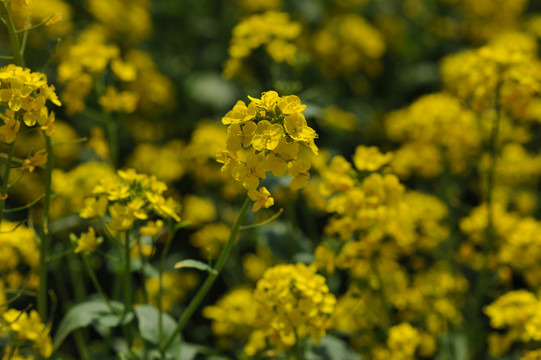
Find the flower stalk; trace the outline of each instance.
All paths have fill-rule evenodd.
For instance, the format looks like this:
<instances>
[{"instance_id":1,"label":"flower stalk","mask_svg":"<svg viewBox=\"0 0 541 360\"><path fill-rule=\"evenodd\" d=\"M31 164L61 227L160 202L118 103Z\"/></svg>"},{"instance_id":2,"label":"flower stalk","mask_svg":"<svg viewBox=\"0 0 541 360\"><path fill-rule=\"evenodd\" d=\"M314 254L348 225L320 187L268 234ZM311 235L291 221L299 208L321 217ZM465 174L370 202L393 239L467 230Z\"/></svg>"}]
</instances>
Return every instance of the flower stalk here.
<instances>
[{"instance_id":1,"label":"flower stalk","mask_svg":"<svg viewBox=\"0 0 541 360\"><path fill-rule=\"evenodd\" d=\"M207 278L182 314L174 331L169 336L164 343L160 345L160 350L163 354L173 342L174 338L182 331L187 324L214 283L223 268L231 250L235 242L242 223L248 211L251 201L249 197L247 197L239 212L231 230L230 236L225 246L222 250L219 256L213 271L209 273Z\"/></svg>"}]
</instances>

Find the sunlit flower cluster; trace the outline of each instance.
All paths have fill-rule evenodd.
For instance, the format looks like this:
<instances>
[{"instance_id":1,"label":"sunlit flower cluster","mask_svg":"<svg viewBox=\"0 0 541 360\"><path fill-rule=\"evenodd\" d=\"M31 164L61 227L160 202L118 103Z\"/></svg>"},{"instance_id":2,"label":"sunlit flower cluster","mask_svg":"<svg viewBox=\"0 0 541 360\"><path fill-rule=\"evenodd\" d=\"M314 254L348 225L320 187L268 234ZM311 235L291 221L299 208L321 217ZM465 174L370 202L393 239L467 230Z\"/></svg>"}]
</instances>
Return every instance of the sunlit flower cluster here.
<instances>
[{"instance_id":1,"label":"sunlit flower cluster","mask_svg":"<svg viewBox=\"0 0 541 360\"><path fill-rule=\"evenodd\" d=\"M267 53L275 62L286 62L293 65L296 61L297 46L294 41L299 37L302 29L300 23L289 20L289 14L284 12L269 11L262 14L256 14L248 17L239 22L233 30L233 36L230 43L229 52L230 57L224 66L224 76L230 78L239 74L242 70L244 60L249 58L252 52L263 45Z\"/></svg>"},{"instance_id":2,"label":"sunlit flower cluster","mask_svg":"<svg viewBox=\"0 0 541 360\"><path fill-rule=\"evenodd\" d=\"M320 340L331 327L330 317L334 310L336 299L329 291L324 277L315 273L315 268L300 263L295 265L278 265L266 271L254 290L254 299L258 307L257 320L257 328L250 334L250 338L245 348L246 354L253 355L270 345L285 347L293 346L298 340L309 337L317 344Z\"/></svg>"},{"instance_id":3,"label":"sunlit flower cluster","mask_svg":"<svg viewBox=\"0 0 541 360\"><path fill-rule=\"evenodd\" d=\"M166 184L156 179L156 177L137 173L132 169L118 171L116 176L104 179L93 190L94 197L90 197L85 200L85 205L80 213L81 217L89 219L103 219L108 213L110 217L107 223L111 229L119 231L127 231L133 228L135 222L142 222L148 220L154 215L165 220L179 222L180 204L172 198L163 196L167 188Z\"/></svg>"},{"instance_id":4,"label":"sunlit flower cluster","mask_svg":"<svg viewBox=\"0 0 541 360\"><path fill-rule=\"evenodd\" d=\"M50 328L43 323L38 313L34 309L28 313L14 309L10 309L3 313L0 319L0 332L5 332L12 333L15 337L14 343L8 345L6 352L7 355L12 351L12 347L15 347L14 351L22 360L24 355L32 355L32 350L47 359L52 353L53 348L51 338L49 334Z\"/></svg>"},{"instance_id":5,"label":"sunlit flower cluster","mask_svg":"<svg viewBox=\"0 0 541 360\"><path fill-rule=\"evenodd\" d=\"M533 97L537 95L541 89L541 63L537 57L537 44L534 38L522 33L505 33L495 38L488 44L476 50L469 50L446 57L442 63L441 69L443 81L446 87L461 100L470 103L471 108L477 111L484 110L496 104L518 119L528 118L528 107Z\"/></svg>"},{"instance_id":6,"label":"sunlit flower cluster","mask_svg":"<svg viewBox=\"0 0 541 360\"><path fill-rule=\"evenodd\" d=\"M275 91L269 91L262 94L261 100L250 97L251 102L247 105L242 101L238 101L232 110L227 113L222 119L222 123L228 127L227 149L218 153L217 158L218 162L223 163L222 171L227 171L246 188L251 199L255 201L254 212L263 207L267 208L273 205L274 201L265 187L259 187L261 179L265 179L268 171L278 178L287 174L293 177L290 184L291 189L296 190L305 186L310 176L309 171L311 166L310 153L317 154L318 149L314 141L318 136L314 129L308 126L306 119L302 112L307 106L300 103L299 97L293 95L280 97Z\"/></svg>"},{"instance_id":7,"label":"sunlit flower cluster","mask_svg":"<svg viewBox=\"0 0 541 360\"><path fill-rule=\"evenodd\" d=\"M393 171L402 177L406 177L414 172L426 177L432 177L441 173L447 162L453 171L464 171L467 165L467 160L477 154L481 141L478 120L474 112L463 107L458 99L446 93L438 93L421 97L407 108L395 111L386 116L386 129L389 139L403 143L395 153L392 164ZM425 160L429 157L430 161Z\"/></svg>"},{"instance_id":8,"label":"sunlit flower cluster","mask_svg":"<svg viewBox=\"0 0 541 360\"><path fill-rule=\"evenodd\" d=\"M485 313L489 316L491 326L496 329L507 330L503 333L492 333L489 338L489 349L492 356L499 356L507 352L515 342L532 342L541 340L541 321L540 302L536 295L526 290L515 290L505 293L484 309Z\"/></svg>"},{"instance_id":9,"label":"sunlit flower cluster","mask_svg":"<svg viewBox=\"0 0 541 360\"><path fill-rule=\"evenodd\" d=\"M21 120L28 128L37 124L49 135L52 134L55 117L54 112L49 112L46 104L48 100L59 107L61 104L57 97L54 85L47 85L47 79L46 75L38 72L33 72L28 69L13 65L9 65L0 69L0 100L6 109L4 113L0 115L4 123L0 128L0 134L5 142L12 143L16 138L21 126Z\"/></svg>"},{"instance_id":10,"label":"sunlit flower cluster","mask_svg":"<svg viewBox=\"0 0 541 360\"><path fill-rule=\"evenodd\" d=\"M27 227L13 222L3 221L0 227L0 276L9 288L16 288L20 286L28 280L28 288L37 288L38 279L35 277L39 265L40 255L37 240L34 232ZM24 274L30 277L26 280Z\"/></svg>"}]
</instances>

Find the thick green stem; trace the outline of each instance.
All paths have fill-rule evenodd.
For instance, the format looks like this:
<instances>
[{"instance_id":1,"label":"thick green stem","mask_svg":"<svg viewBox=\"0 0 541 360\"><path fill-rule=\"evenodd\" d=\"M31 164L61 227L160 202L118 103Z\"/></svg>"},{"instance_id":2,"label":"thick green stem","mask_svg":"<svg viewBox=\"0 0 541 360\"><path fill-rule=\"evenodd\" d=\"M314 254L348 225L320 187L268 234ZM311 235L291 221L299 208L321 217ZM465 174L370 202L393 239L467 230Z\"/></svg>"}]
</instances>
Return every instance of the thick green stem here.
<instances>
[{"instance_id":1,"label":"thick green stem","mask_svg":"<svg viewBox=\"0 0 541 360\"><path fill-rule=\"evenodd\" d=\"M12 49L14 58L15 64L24 68L25 66L24 60L22 56L20 44L19 39L17 35L17 31L14 24L7 6L6 2L2 1L3 10L5 17L6 21L6 25L9 35Z\"/></svg>"},{"instance_id":2,"label":"thick green stem","mask_svg":"<svg viewBox=\"0 0 541 360\"><path fill-rule=\"evenodd\" d=\"M251 204L251 200L247 197L233 225L228 241L220 254L213 272L209 272L208 276L204 283L200 288L188 306L184 311L181 316L174 331L169 336L165 343L161 344L160 349L162 353L166 351L169 346L173 343L174 339L183 329L187 324L214 283L223 267L233 246L235 243L240 226L244 219Z\"/></svg>"}]
</instances>

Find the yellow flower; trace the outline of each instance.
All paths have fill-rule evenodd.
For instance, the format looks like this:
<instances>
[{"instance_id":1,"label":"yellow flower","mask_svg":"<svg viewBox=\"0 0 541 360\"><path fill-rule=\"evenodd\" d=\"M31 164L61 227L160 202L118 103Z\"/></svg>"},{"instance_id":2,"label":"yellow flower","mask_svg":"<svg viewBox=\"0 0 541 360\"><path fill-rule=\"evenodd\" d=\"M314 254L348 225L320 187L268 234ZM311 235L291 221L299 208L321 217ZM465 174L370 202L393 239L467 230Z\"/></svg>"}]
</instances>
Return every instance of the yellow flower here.
<instances>
[{"instance_id":1,"label":"yellow flower","mask_svg":"<svg viewBox=\"0 0 541 360\"><path fill-rule=\"evenodd\" d=\"M274 176L279 177L284 175L288 168L288 162L296 158L299 151L299 143L289 142L283 137L278 145L267 157L265 162L265 166L267 171L271 171Z\"/></svg>"},{"instance_id":2,"label":"yellow flower","mask_svg":"<svg viewBox=\"0 0 541 360\"><path fill-rule=\"evenodd\" d=\"M258 122L256 130L251 142L254 149L258 151L269 150L274 150L278 145L283 136L284 128L279 124L273 124L267 120L263 120Z\"/></svg>"},{"instance_id":3,"label":"yellow flower","mask_svg":"<svg viewBox=\"0 0 541 360\"><path fill-rule=\"evenodd\" d=\"M264 187L262 187L258 190L248 190L248 196L255 202L252 209L253 212L257 212L260 208L265 207L263 208L268 208L274 204L274 198L272 198L270 192Z\"/></svg>"},{"instance_id":4,"label":"yellow flower","mask_svg":"<svg viewBox=\"0 0 541 360\"><path fill-rule=\"evenodd\" d=\"M318 150L314 143L314 139L319 137L313 128L307 126L306 119L302 113L294 113L286 117L284 121L284 126L286 131L290 137L294 140L304 143L311 149L314 154L318 155Z\"/></svg>"},{"instance_id":5,"label":"yellow flower","mask_svg":"<svg viewBox=\"0 0 541 360\"><path fill-rule=\"evenodd\" d=\"M48 114L47 109L45 106L46 100L44 96L39 95L35 98L27 97L22 101L22 108L26 111L23 117L24 122L28 126L32 126L36 124L36 122L42 125L46 122Z\"/></svg>"},{"instance_id":6,"label":"yellow flower","mask_svg":"<svg viewBox=\"0 0 541 360\"><path fill-rule=\"evenodd\" d=\"M257 109L256 108L255 104L252 103L247 107L244 101L239 100L235 105L232 110L229 111L222 119L222 124L226 125L246 122L255 119Z\"/></svg>"},{"instance_id":7,"label":"yellow flower","mask_svg":"<svg viewBox=\"0 0 541 360\"><path fill-rule=\"evenodd\" d=\"M143 208L145 204L145 202L142 198L138 197L136 197L129 202L127 206L133 212L133 216L140 220L144 220L147 219L148 215L147 214Z\"/></svg>"},{"instance_id":8,"label":"yellow flower","mask_svg":"<svg viewBox=\"0 0 541 360\"><path fill-rule=\"evenodd\" d=\"M102 239L96 237L94 229L90 227L88 232L82 234L81 236L77 241L77 246L73 253L83 252L88 253L95 251L95 250Z\"/></svg>"},{"instance_id":9,"label":"yellow flower","mask_svg":"<svg viewBox=\"0 0 541 360\"><path fill-rule=\"evenodd\" d=\"M140 234L145 235L152 237L155 237L160 231L163 228L164 224L162 220L158 220L156 221L150 221L144 226L142 226L139 230Z\"/></svg>"},{"instance_id":10,"label":"yellow flower","mask_svg":"<svg viewBox=\"0 0 541 360\"><path fill-rule=\"evenodd\" d=\"M99 103L105 111L110 112L116 111L130 114L136 110L139 97L135 92L129 91L124 91L120 92L110 85L106 90L105 94L99 98Z\"/></svg>"},{"instance_id":11,"label":"yellow flower","mask_svg":"<svg viewBox=\"0 0 541 360\"><path fill-rule=\"evenodd\" d=\"M265 111L270 112L274 112L280 98L277 92L272 90L270 91L264 92L261 97L261 99L254 98L250 96L247 97L252 101L253 105L254 104L259 108Z\"/></svg>"},{"instance_id":12,"label":"yellow flower","mask_svg":"<svg viewBox=\"0 0 541 360\"><path fill-rule=\"evenodd\" d=\"M20 122L15 119L15 113L11 110L7 108L5 115L0 113L0 118L4 119L5 125L0 126L0 135L3 135L5 142L12 143L15 139L20 127Z\"/></svg>"},{"instance_id":13,"label":"yellow flower","mask_svg":"<svg viewBox=\"0 0 541 360\"><path fill-rule=\"evenodd\" d=\"M50 328L43 324L37 311L33 310L28 314L14 309L10 309L3 314L3 319L8 325L8 329L16 335L18 340L28 340L33 342L33 348L46 358L50 357L52 350L52 345L50 335L49 337Z\"/></svg>"},{"instance_id":14,"label":"yellow flower","mask_svg":"<svg viewBox=\"0 0 541 360\"><path fill-rule=\"evenodd\" d=\"M387 342L389 348L393 359L414 359L415 352L420 343L421 339L420 332L408 323L401 323L401 324L393 326L389 331Z\"/></svg>"},{"instance_id":15,"label":"yellow flower","mask_svg":"<svg viewBox=\"0 0 541 360\"><path fill-rule=\"evenodd\" d=\"M125 62L119 59L114 59L111 63L111 68L113 72L120 80L128 82L135 80L137 76L137 68L132 64L128 62Z\"/></svg>"},{"instance_id":16,"label":"yellow flower","mask_svg":"<svg viewBox=\"0 0 541 360\"><path fill-rule=\"evenodd\" d=\"M385 154L381 153L378 148L374 146L368 147L360 145L356 148L353 160L356 168L361 171L366 170L371 171L375 171L379 169L383 166L387 164L392 160L393 154L389 152Z\"/></svg>"},{"instance_id":17,"label":"yellow flower","mask_svg":"<svg viewBox=\"0 0 541 360\"><path fill-rule=\"evenodd\" d=\"M242 183L245 188L249 190L257 188L259 184L259 178L266 179L266 173L265 168L262 163L258 155L254 153L250 153L246 158L246 162L240 164L235 168L235 172L234 176L236 180Z\"/></svg>"},{"instance_id":18,"label":"yellow flower","mask_svg":"<svg viewBox=\"0 0 541 360\"><path fill-rule=\"evenodd\" d=\"M30 86L24 84L23 81L17 78L12 78L8 83L10 88L0 90L0 101L7 102L10 109L16 112L20 110L23 103L23 99L28 97L32 92L34 88Z\"/></svg>"},{"instance_id":19,"label":"yellow flower","mask_svg":"<svg viewBox=\"0 0 541 360\"><path fill-rule=\"evenodd\" d=\"M246 148L249 147L253 136L256 130L256 124L252 121L247 121L249 122L231 124L228 128L227 149L230 151L239 151L242 147Z\"/></svg>"},{"instance_id":20,"label":"yellow flower","mask_svg":"<svg viewBox=\"0 0 541 360\"><path fill-rule=\"evenodd\" d=\"M180 222L180 218L178 214L180 209L180 205L174 199L170 198L165 198L161 195L149 192L146 192L145 195L152 206L154 210L158 215L174 219L175 221Z\"/></svg>"},{"instance_id":21,"label":"yellow flower","mask_svg":"<svg viewBox=\"0 0 541 360\"><path fill-rule=\"evenodd\" d=\"M334 311L336 300L335 296L330 292L323 276L315 273L316 268L299 263L297 264L277 265L265 271L262 278L258 282L254 291L254 299L258 307L257 326L245 348L248 355L254 355L257 351L265 349L265 339L271 340L281 347L289 347L293 345L300 339L311 337L314 343L318 344L321 338L331 326L330 317Z\"/></svg>"},{"instance_id":22,"label":"yellow flower","mask_svg":"<svg viewBox=\"0 0 541 360\"><path fill-rule=\"evenodd\" d=\"M119 203L115 203L109 207L109 212L113 219L109 223L109 225L112 229L120 231L125 231L131 229L135 220L135 218L132 208L131 210L128 206L124 206Z\"/></svg>"},{"instance_id":23,"label":"yellow flower","mask_svg":"<svg viewBox=\"0 0 541 360\"><path fill-rule=\"evenodd\" d=\"M84 208L81 210L80 215L83 218L88 218L86 219L95 218L103 218L106 213L108 202L107 198L105 196L101 196L98 198L88 198L84 200Z\"/></svg>"},{"instance_id":24,"label":"yellow flower","mask_svg":"<svg viewBox=\"0 0 541 360\"><path fill-rule=\"evenodd\" d=\"M296 113L300 113L305 110L307 106L302 104L301 105L301 101L298 96L293 95L287 96L286 96L281 99L280 100L278 104L282 114L290 115Z\"/></svg>"},{"instance_id":25,"label":"yellow flower","mask_svg":"<svg viewBox=\"0 0 541 360\"><path fill-rule=\"evenodd\" d=\"M44 133L48 136L52 136L54 132L55 113L54 112L50 112L44 124L42 124L41 129L46 132Z\"/></svg>"},{"instance_id":26,"label":"yellow flower","mask_svg":"<svg viewBox=\"0 0 541 360\"><path fill-rule=\"evenodd\" d=\"M37 167L44 165L47 161L47 154L46 150L42 149L35 153L31 158L27 159L24 160L23 165L23 169L28 169L31 174L35 169Z\"/></svg>"}]
</instances>

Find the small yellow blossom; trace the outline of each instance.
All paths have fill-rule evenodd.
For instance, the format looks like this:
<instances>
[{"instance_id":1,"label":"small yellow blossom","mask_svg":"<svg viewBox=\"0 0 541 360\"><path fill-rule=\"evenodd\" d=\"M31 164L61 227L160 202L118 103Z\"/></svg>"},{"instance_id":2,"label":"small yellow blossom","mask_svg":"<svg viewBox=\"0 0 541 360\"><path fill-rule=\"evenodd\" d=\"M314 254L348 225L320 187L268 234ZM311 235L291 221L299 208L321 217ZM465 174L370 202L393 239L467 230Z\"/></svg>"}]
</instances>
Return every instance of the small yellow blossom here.
<instances>
[{"instance_id":1,"label":"small yellow blossom","mask_svg":"<svg viewBox=\"0 0 541 360\"><path fill-rule=\"evenodd\" d=\"M163 228L164 224L162 220L158 220L156 221L150 221L144 226L142 226L139 230L140 234L145 235L152 237L155 237L160 231Z\"/></svg>"},{"instance_id":2,"label":"small yellow blossom","mask_svg":"<svg viewBox=\"0 0 541 360\"><path fill-rule=\"evenodd\" d=\"M274 204L274 200L269 191L265 187L261 187L257 190L252 190L248 191L248 196L255 202L252 209L253 212L256 212L263 207L264 208L268 208Z\"/></svg>"},{"instance_id":3,"label":"small yellow blossom","mask_svg":"<svg viewBox=\"0 0 541 360\"><path fill-rule=\"evenodd\" d=\"M27 169L30 173L34 172L35 168L43 165L46 164L48 155L46 151L47 150L42 149L37 152L31 157L29 159L25 159L23 163L23 169Z\"/></svg>"},{"instance_id":4,"label":"small yellow blossom","mask_svg":"<svg viewBox=\"0 0 541 360\"><path fill-rule=\"evenodd\" d=\"M90 227L88 232L82 234L80 238L77 241L77 246L74 251L74 253L84 252L85 254L93 252L101 241L101 237L97 239L95 233L94 228Z\"/></svg>"},{"instance_id":5,"label":"small yellow blossom","mask_svg":"<svg viewBox=\"0 0 541 360\"><path fill-rule=\"evenodd\" d=\"M252 145L256 151L270 150L274 150L278 145L283 136L284 131L283 127L279 124L271 124L268 120L263 120L258 122L256 130L251 142Z\"/></svg>"},{"instance_id":6,"label":"small yellow blossom","mask_svg":"<svg viewBox=\"0 0 541 360\"><path fill-rule=\"evenodd\" d=\"M378 148L374 146L368 147L360 145L356 148L353 160L356 168L361 171L367 170L368 171L377 171L383 166L387 165L392 159L392 153L388 153L384 154L380 152Z\"/></svg>"},{"instance_id":7,"label":"small yellow blossom","mask_svg":"<svg viewBox=\"0 0 541 360\"><path fill-rule=\"evenodd\" d=\"M4 138L5 142L10 143L16 140L16 136L20 128L20 121L16 120L14 113L11 109L7 109L5 114L0 114L0 117L4 120L5 124L0 127L0 133Z\"/></svg>"},{"instance_id":8,"label":"small yellow blossom","mask_svg":"<svg viewBox=\"0 0 541 360\"><path fill-rule=\"evenodd\" d=\"M101 196L97 198L90 197L84 200L84 208L81 210L80 215L83 218L91 219L94 218L102 218L105 216L108 204L108 200L105 196Z\"/></svg>"}]
</instances>

